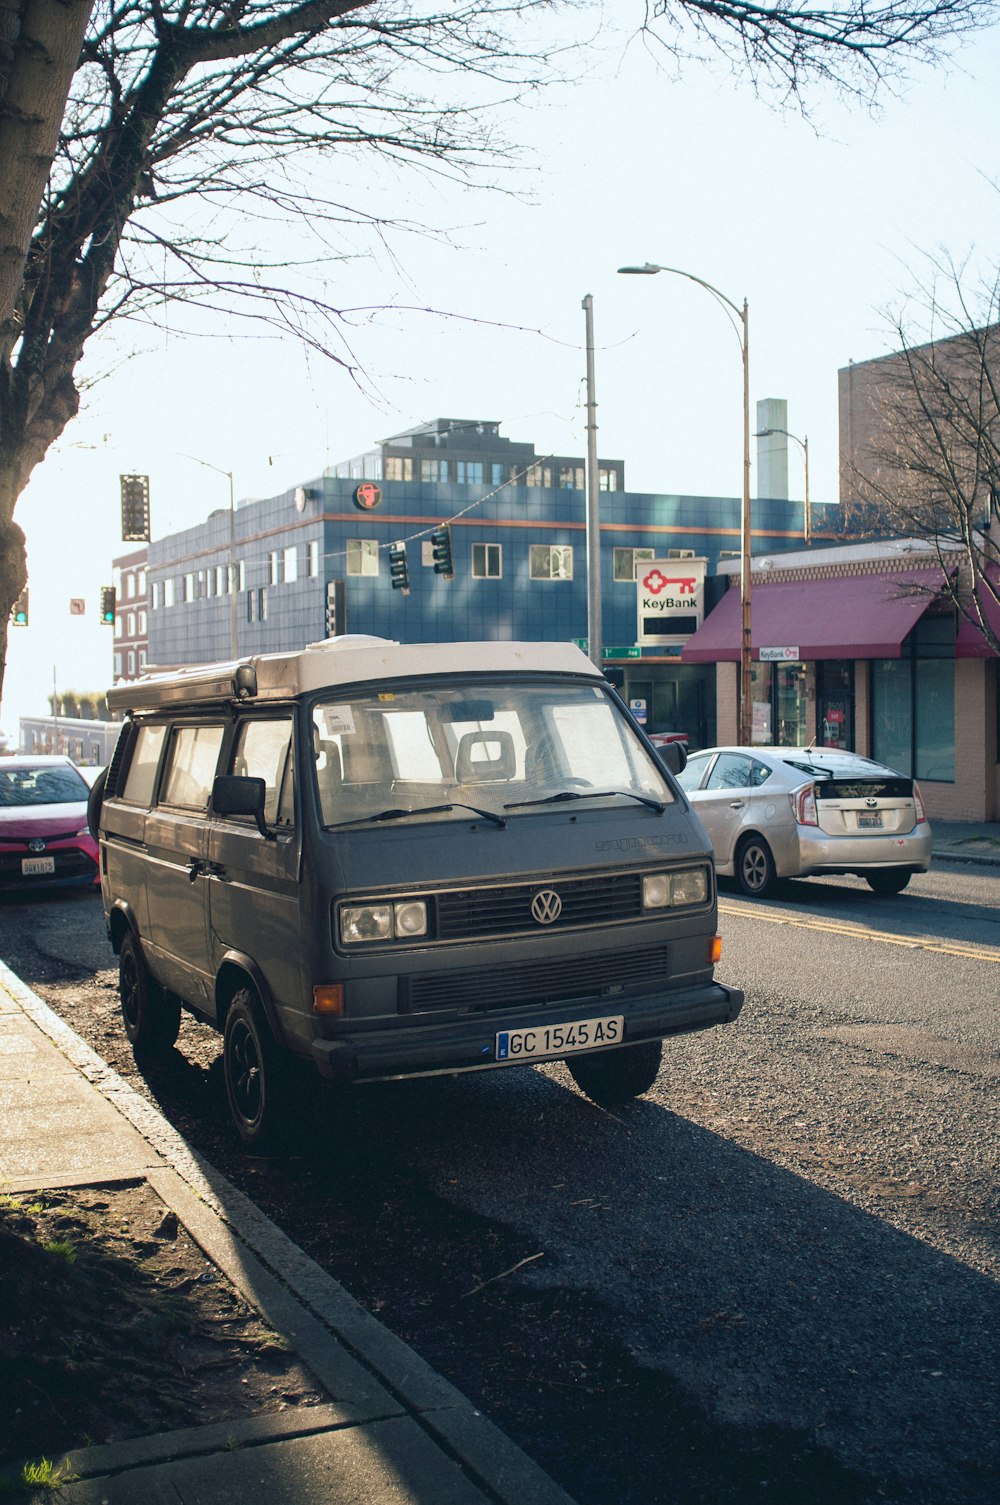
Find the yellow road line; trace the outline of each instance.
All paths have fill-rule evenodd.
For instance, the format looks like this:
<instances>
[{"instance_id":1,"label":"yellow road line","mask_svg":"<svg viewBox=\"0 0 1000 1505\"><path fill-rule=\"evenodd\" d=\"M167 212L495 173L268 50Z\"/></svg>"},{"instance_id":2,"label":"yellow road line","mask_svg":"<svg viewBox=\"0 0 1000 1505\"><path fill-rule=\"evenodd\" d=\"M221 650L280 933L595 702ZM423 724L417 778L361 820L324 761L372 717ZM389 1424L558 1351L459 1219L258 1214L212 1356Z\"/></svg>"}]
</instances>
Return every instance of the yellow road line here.
<instances>
[{"instance_id":1,"label":"yellow road line","mask_svg":"<svg viewBox=\"0 0 1000 1505\"><path fill-rule=\"evenodd\" d=\"M879 932L866 927L839 922L803 918L720 903L719 913L758 919L765 922L821 931L853 939L861 939L958 957L1000 964L1000 951L927 940L918 937Z\"/></svg>"}]
</instances>

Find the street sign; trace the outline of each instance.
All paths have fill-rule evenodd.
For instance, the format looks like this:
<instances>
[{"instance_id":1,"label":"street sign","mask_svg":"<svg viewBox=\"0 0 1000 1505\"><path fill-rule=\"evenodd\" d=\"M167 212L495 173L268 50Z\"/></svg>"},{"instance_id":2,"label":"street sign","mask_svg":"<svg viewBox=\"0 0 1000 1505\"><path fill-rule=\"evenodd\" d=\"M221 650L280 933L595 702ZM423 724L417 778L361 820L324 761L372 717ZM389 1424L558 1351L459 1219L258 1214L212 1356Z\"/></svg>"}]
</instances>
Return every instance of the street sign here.
<instances>
[{"instance_id":1,"label":"street sign","mask_svg":"<svg viewBox=\"0 0 1000 1505\"><path fill-rule=\"evenodd\" d=\"M641 658L641 649L637 646L624 646L620 647L608 646L602 647L602 653L604 658Z\"/></svg>"},{"instance_id":2,"label":"street sign","mask_svg":"<svg viewBox=\"0 0 1000 1505\"><path fill-rule=\"evenodd\" d=\"M84 598L70 598L69 605L69 611L71 615L81 616L85 615L86 607L86 603Z\"/></svg>"}]
</instances>

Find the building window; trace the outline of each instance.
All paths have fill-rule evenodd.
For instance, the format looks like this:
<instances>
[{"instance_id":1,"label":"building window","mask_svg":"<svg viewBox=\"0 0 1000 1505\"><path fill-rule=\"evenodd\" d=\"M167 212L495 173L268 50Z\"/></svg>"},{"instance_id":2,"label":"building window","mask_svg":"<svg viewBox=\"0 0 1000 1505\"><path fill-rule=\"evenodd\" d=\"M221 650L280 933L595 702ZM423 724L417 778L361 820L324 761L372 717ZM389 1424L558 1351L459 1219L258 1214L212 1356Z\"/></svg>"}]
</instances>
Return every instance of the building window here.
<instances>
[{"instance_id":1,"label":"building window","mask_svg":"<svg viewBox=\"0 0 1000 1505\"><path fill-rule=\"evenodd\" d=\"M121 677L122 671L122 655L120 651L116 651L113 656L113 672L116 679Z\"/></svg>"},{"instance_id":2,"label":"building window","mask_svg":"<svg viewBox=\"0 0 1000 1505\"><path fill-rule=\"evenodd\" d=\"M144 670L147 662L147 653L146 649L142 648L138 652L138 665L140 671Z\"/></svg>"},{"instance_id":3,"label":"building window","mask_svg":"<svg viewBox=\"0 0 1000 1505\"><path fill-rule=\"evenodd\" d=\"M458 460L456 464L456 481L461 484L482 484L484 475L483 461L464 461Z\"/></svg>"},{"instance_id":4,"label":"building window","mask_svg":"<svg viewBox=\"0 0 1000 1505\"><path fill-rule=\"evenodd\" d=\"M385 475L385 480L408 481L413 481L413 461L411 457L387 456L384 463Z\"/></svg>"},{"instance_id":5,"label":"building window","mask_svg":"<svg viewBox=\"0 0 1000 1505\"><path fill-rule=\"evenodd\" d=\"M247 609L247 622L264 622L267 618L267 587L260 587L248 591L246 595Z\"/></svg>"},{"instance_id":6,"label":"building window","mask_svg":"<svg viewBox=\"0 0 1000 1505\"><path fill-rule=\"evenodd\" d=\"M146 593L147 585L147 573L145 569L141 569L137 571L137 594L141 596Z\"/></svg>"},{"instance_id":7,"label":"building window","mask_svg":"<svg viewBox=\"0 0 1000 1505\"><path fill-rule=\"evenodd\" d=\"M195 598L195 590L194 577L193 573L188 573L183 576L183 588L182 600L185 602L192 602Z\"/></svg>"},{"instance_id":8,"label":"building window","mask_svg":"<svg viewBox=\"0 0 1000 1505\"><path fill-rule=\"evenodd\" d=\"M238 590L242 591L246 589L246 566L244 560L240 560L236 566L238 585Z\"/></svg>"},{"instance_id":9,"label":"building window","mask_svg":"<svg viewBox=\"0 0 1000 1505\"><path fill-rule=\"evenodd\" d=\"M159 609L161 600L161 586L159 581L154 581L152 585L151 600L151 609L155 610Z\"/></svg>"},{"instance_id":10,"label":"building window","mask_svg":"<svg viewBox=\"0 0 1000 1505\"><path fill-rule=\"evenodd\" d=\"M472 572L473 578L500 578L502 573L502 546L495 543L475 543L472 547Z\"/></svg>"},{"instance_id":11,"label":"building window","mask_svg":"<svg viewBox=\"0 0 1000 1505\"><path fill-rule=\"evenodd\" d=\"M635 583L640 563L652 560L655 556L653 548L630 548L616 547L613 551L613 578L615 582L622 582Z\"/></svg>"},{"instance_id":12,"label":"building window","mask_svg":"<svg viewBox=\"0 0 1000 1505\"><path fill-rule=\"evenodd\" d=\"M449 478L448 459L438 459L420 459L420 478L422 482L447 482Z\"/></svg>"},{"instance_id":13,"label":"building window","mask_svg":"<svg viewBox=\"0 0 1000 1505\"><path fill-rule=\"evenodd\" d=\"M129 650L127 654L127 675L130 677L134 676L135 672L135 654L134 650Z\"/></svg>"},{"instance_id":14,"label":"building window","mask_svg":"<svg viewBox=\"0 0 1000 1505\"><path fill-rule=\"evenodd\" d=\"M134 611L129 611L126 616L126 621L125 636L130 639L134 639L136 632L136 616Z\"/></svg>"},{"instance_id":15,"label":"building window","mask_svg":"<svg viewBox=\"0 0 1000 1505\"><path fill-rule=\"evenodd\" d=\"M501 463L493 463L491 466L491 482L495 485L501 484L507 480L507 467Z\"/></svg>"},{"instance_id":16,"label":"building window","mask_svg":"<svg viewBox=\"0 0 1000 1505\"><path fill-rule=\"evenodd\" d=\"M175 603L175 581L172 576L163 581L164 607L173 607Z\"/></svg>"},{"instance_id":17,"label":"building window","mask_svg":"<svg viewBox=\"0 0 1000 1505\"><path fill-rule=\"evenodd\" d=\"M133 599L136 592L136 582L135 575L131 570L124 575L125 593L127 599Z\"/></svg>"},{"instance_id":18,"label":"building window","mask_svg":"<svg viewBox=\"0 0 1000 1505\"><path fill-rule=\"evenodd\" d=\"M854 667L851 661L829 660L816 663L816 687L817 717L816 738L819 745L844 750L854 749Z\"/></svg>"},{"instance_id":19,"label":"building window","mask_svg":"<svg viewBox=\"0 0 1000 1505\"><path fill-rule=\"evenodd\" d=\"M289 546L283 552L283 565L284 579L286 583L294 583L297 579L297 550L295 546Z\"/></svg>"},{"instance_id":20,"label":"building window","mask_svg":"<svg viewBox=\"0 0 1000 1505\"><path fill-rule=\"evenodd\" d=\"M270 551L268 555L268 579L270 584L273 585L280 583L282 578L282 555L277 551Z\"/></svg>"},{"instance_id":21,"label":"building window","mask_svg":"<svg viewBox=\"0 0 1000 1505\"><path fill-rule=\"evenodd\" d=\"M379 576L379 546L376 540L351 539L347 541L347 576Z\"/></svg>"},{"instance_id":22,"label":"building window","mask_svg":"<svg viewBox=\"0 0 1000 1505\"><path fill-rule=\"evenodd\" d=\"M529 552L529 568L530 578L534 580L571 580L573 576L573 550L571 546L531 545Z\"/></svg>"},{"instance_id":23,"label":"building window","mask_svg":"<svg viewBox=\"0 0 1000 1505\"><path fill-rule=\"evenodd\" d=\"M221 596L229 593L229 576L228 567L223 565L215 566L216 595Z\"/></svg>"},{"instance_id":24,"label":"building window","mask_svg":"<svg viewBox=\"0 0 1000 1505\"><path fill-rule=\"evenodd\" d=\"M319 540L310 540L307 546L307 573L308 577L313 578L317 577L319 573Z\"/></svg>"},{"instance_id":25,"label":"building window","mask_svg":"<svg viewBox=\"0 0 1000 1505\"><path fill-rule=\"evenodd\" d=\"M523 481L528 487L551 488L553 483L551 466L535 464L528 468Z\"/></svg>"},{"instance_id":26,"label":"building window","mask_svg":"<svg viewBox=\"0 0 1000 1505\"><path fill-rule=\"evenodd\" d=\"M954 668L955 623L953 617L923 617L903 644L902 656L897 660L875 660L872 664L872 756L907 775L933 782L955 782Z\"/></svg>"},{"instance_id":27,"label":"building window","mask_svg":"<svg viewBox=\"0 0 1000 1505\"><path fill-rule=\"evenodd\" d=\"M695 558L696 554L694 549L669 548L667 551L667 557L671 559L688 559Z\"/></svg>"},{"instance_id":28,"label":"building window","mask_svg":"<svg viewBox=\"0 0 1000 1505\"><path fill-rule=\"evenodd\" d=\"M559 467L559 489L576 489L583 490L585 486L585 470L583 466L564 465Z\"/></svg>"},{"instance_id":29,"label":"building window","mask_svg":"<svg viewBox=\"0 0 1000 1505\"><path fill-rule=\"evenodd\" d=\"M145 609L140 609L138 613L138 635L143 638L147 633L148 628L147 613Z\"/></svg>"},{"instance_id":30,"label":"building window","mask_svg":"<svg viewBox=\"0 0 1000 1505\"><path fill-rule=\"evenodd\" d=\"M733 560L742 558L741 552L737 550L721 550L718 556L719 560Z\"/></svg>"},{"instance_id":31,"label":"building window","mask_svg":"<svg viewBox=\"0 0 1000 1505\"><path fill-rule=\"evenodd\" d=\"M618 468L600 466L598 471L599 487L600 491L612 492L621 489Z\"/></svg>"}]
</instances>

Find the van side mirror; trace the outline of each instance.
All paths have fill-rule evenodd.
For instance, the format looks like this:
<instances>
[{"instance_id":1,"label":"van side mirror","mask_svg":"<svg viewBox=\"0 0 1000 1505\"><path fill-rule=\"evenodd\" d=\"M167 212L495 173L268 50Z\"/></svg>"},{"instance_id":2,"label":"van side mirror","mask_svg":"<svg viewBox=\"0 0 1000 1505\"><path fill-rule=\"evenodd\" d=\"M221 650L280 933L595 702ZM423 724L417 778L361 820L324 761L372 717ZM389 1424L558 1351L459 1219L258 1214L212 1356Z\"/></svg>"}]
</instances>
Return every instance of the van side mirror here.
<instances>
[{"instance_id":1,"label":"van side mirror","mask_svg":"<svg viewBox=\"0 0 1000 1505\"><path fill-rule=\"evenodd\" d=\"M221 815L248 815L253 817L262 836L268 839L276 839L275 834L268 830L264 817L266 786L264 779L255 777L225 775L216 777L213 784L212 795L213 813Z\"/></svg>"},{"instance_id":2,"label":"van side mirror","mask_svg":"<svg viewBox=\"0 0 1000 1505\"><path fill-rule=\"evenodd\" d=\"M684 744L680 742L673 742L656 748L657 755L670 772L676 776L683 771L687 763L687 750Z\"/></svg>"}]
</instances>

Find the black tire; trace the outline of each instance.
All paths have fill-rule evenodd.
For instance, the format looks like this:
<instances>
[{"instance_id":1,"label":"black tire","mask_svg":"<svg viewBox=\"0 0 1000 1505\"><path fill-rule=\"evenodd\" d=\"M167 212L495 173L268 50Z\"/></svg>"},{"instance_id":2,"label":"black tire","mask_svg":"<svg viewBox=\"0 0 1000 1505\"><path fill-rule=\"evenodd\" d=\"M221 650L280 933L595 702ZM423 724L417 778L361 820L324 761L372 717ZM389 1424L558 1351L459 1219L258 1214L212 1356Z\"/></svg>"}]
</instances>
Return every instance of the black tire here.
<instances>
[{"instance_id":1,"label":"black tire","mask_svg":"<svg viewBox=\"0 0 1000 1505\"><path fill-rule=\"evenodd\" d=\"M662 1060L662 1041L654 1040L632 1046L574 1056L566 1059L565 1064L580 1090L601 1107L614 1107L640 1096L651 1088L657 1077Z\"/></svg>"},{"instance_id":2,"label":"black tire","mask_svg":"<svg viewBox=\"0 0 1000 1505\"><path fill-rule=\"evenodd\" d=\"M107 767L100 772L92 786L88 797L87 808L87 821L89 832L96 842L99 838L99 824L104 792L107 776Z\"/></svg>"},{"instance_id":3,"label":"black tire","mask_svg":"<svg viewBox=\"0 0 1000 1505\"><path fill-rule=\"evenodd\" d=\"M761 898L770 893L777 881L773 857L767 842L761 837L753 835L743 839L738 847L735 868L737 880L743 893L750 897Z\"/></svg>"},{"instance_id":4,"label":"black tire","mask_svg":"<svg viewBox=\"0 0 1000 1505\"><path fill-rule=\"evenodd\" d=\"M271 1148L283 1139L294 1111L292 1087L293 1062L274 1039L254 991L246 987L235 994L226 1015L223 1061L227 1097L233 1122L244 1144L255 1149Z\"/></svg>"},{"instance_id":5,"label":"black tire","mask_svg":"<svg viewBox=\"0 0 1000 1505\"><path fill-rule=\"evenodd\" d=\"M130 930L123 938L119 954L119 989L122 1018L126 1034L137 1058L152 1059L163 1055L173 1047L179 1031L181 1014L180 1000L163 990L149 972L138 940Z\"/></svg>"},{"instance_id":6,"label":"black tire","mask_svg":"<svg viewBox=\"0 0 1000 1505\"><path fill-rule=\"evenodd\" d=\"M867 870L864 875L869 886L876 894L885 895L892 895L902 892L908 885L912 876L911 872L891 869L875 869Z\"/></svg>"}]
</instances>

